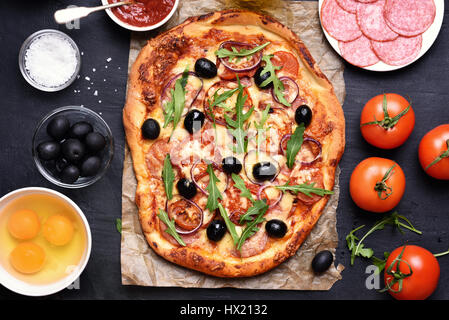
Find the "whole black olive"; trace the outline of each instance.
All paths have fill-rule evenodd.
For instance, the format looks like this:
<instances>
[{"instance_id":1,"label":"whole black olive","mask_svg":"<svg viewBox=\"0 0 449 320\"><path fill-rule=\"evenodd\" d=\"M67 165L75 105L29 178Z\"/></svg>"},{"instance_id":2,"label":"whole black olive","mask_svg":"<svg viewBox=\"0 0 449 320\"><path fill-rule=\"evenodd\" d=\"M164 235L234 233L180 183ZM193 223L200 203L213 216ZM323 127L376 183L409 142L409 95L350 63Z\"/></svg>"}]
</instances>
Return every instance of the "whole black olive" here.
<instances>
[{"instance_id":1,"label":"whole black olive","mask_svg":"<svg viewBox=\"0 0 449 320\"><path fill-rule=\"evenodd\" d=\"M80 175L80 171L76 166L72 165L68 165L62 172L60 178L62 182L70 184L74 183L79 177Z\"/></svg>"},{"instance_id":2,"label":"whole black olive","mask_svg":"<svg viewBox=\"0 0 449 320\"><path fill-rule=\"evenodd\" d=\"M205 58L201 58L196 61L194 68L197 75L203 78L212 78L216 76L217 74L217 68L215 64L211 61Z\"/></svg>"},{"instance_id":3,"label":"whole black olive","mask_svg":"<svg viewBox=\"0 0 449 320\"><path fill-rule=\"evenodd\" d=\"M78 162L84 157L85 153L85 148L84 146L79 140L75 139L66 139L62 144L62 153L67 160L72 163L76 163Z\"/></svg>"},{"instance_id":4,"label":"whole black olive","mask_svg":"<svg viewBox=\"0 0 449 320\"><path fill-rule=\"evenodd\" d=\"M64 158L58 158L55 163L55 167L58 172L62 172L69 164L69 162Z\"/></svg>"},{"instance_id":5,"label":"whole black olive","mask_svg":"<svg viewBox=\"0 0 449 320\"><path fill-rule=\"evenodd\" d=\"M224 172L230 175L231 173L239 174L242 169L242 165L240 161L236 158L231 156L229 157L223 158L222 163L222 168Z\"/></svg>"},{"instance_id":6,"label":"whole black olive","mask_svg":"<svg viewBox=\"0 0 449 320\"><path fill-rule=\"evenodd\" d=\"M262 87L262 83L266 80L271 76L271 72L267 72L263 74L261 74L264 68L263 67L259 67L254 75L254 80L256 84L259 88L265 89L273 86L272 82L270 82L266 85Z\"/></svg>"},{"instance_id":7,"label":"whole black olive","mask_svg":"<svg viewBox=\"0 0 449 320\"><path fill-rule=\"evenodd\" d=\"M302 105L298 107L295 112L295 120L298 125L302 123L304 123L305 128L306 127L311 123L312 117L312 110L306 105Z\"/></svg>"},{"instance_id":8,"label":"whole black olive","mask_svg":"<svg viewBox=\"0 0 449 320\"><path fill-rule=\"evenodd\" d=\"M177 188L179 193L184 197L188 199L190 199L194 197L196 195L197 191L195 184L191 181L185 178L181 178L177 183Z\"/></svg>"},{"instance_id":9,"label":"whole black olive","mask_svg":"<svg viewBox=\"0 0 449 320\"><path fill-rule=\"evenodd\" d=\"M152 140L157 139L160 133L160 127L159 123L155 120L151 118L146 120L145 120L141 128L141 130L142 136L146 139L150 139Z\"/></svg>"},{"instance_id":10,"label":"whole black olive","mask_svg":"<svg viewBox=\"0 0 449 320\"><path fill-rule=\"evenodd\" d=\"M329 251L327 249L316 254L313 260L312 261L312 268L316 273L320 273L326 271L331 265L333 261L333 254Z\"/></svg>"},{"instance_id":11,"label":"whole black olive","mask_svg":"<svg viewBox=\"0 0 449 320\"><path fill-rule=\"evenodd\" d=\"M68 119L66 117L62 116L57 116L51 120L47 126L47 133L57 141L61 141L66 135L70 128L70 124Z\"/></svg>"},{"instance_id":12,"label":"whole black olive","mask_svg":"<svg viewBox=\"0 0 449 320\"><path fill-rule=\"evenodd\" d=\"M268 181L274 179L277 173L277 169L275 165L270 162L260 162L256 164L255 164L252 171L253 175L253 176L256 180L261 182L264 181Z\"/></svg>"},{"instance_id":13,"label":"whole black olive","mask_svg":"<svg viewBox=\"0 0 449 320\"><path fill-rule=\"evenodd\" d=\"M47 141L49 142L44 142L39 144L37 147L37 151L38 157L42 160L53 160L59 157L61 150L60 144L57 142L51 141Z\"/></svg>"},{"instance_id":14,"label":"whole black olive","mask_svg":"<svg viewBox=\"0 0 449 320\"><path fill-rule=\"evenodd\" d=\"M95 156L91 156L82 162L81 167L81 175L85 177L93 176L97 174L101 167L101 160L99 157Z\"/></svg>"},{"instance_id":15,"label":"whole black olive","mask_svg":"<svg viewBox=\"0 0 449 320\"><path fill-rule=\"evenodd\" d=\"M203 112L202 112L198 110L194 109L190 111L189 111L186 116L184 122L184 126L187 131L191 134L195 133L201 129L203 125L205 120L205 116Z\"/></svg>"},{"instance_id":16,"label":"whole black olive","mask_svg":"<svg viewBox=\"0 0 449 320\"><path fill-rule=\"evenodd\" d=\"M87 134L85 138L85 143L87 147L91 152L96 153L100 151L104 148L106 144L106 140L104 136L101 134L97 132L92 132L88 134Z\"/></svg>"},{"instance_id":17,"label":"whole black olive","mask_svg":"<svg viewBox=\"0 0 449 320\"><path fill-rule=\"evenodd\" d=\"M69 136L76 139L83 140L86 135L91 132L93 132L93 128L92 125L87 122L83 121L79 121L81 122L78 122L73 125L72 126L69 131Z\"/></svg>"},{"instance_id":18,"label":"whole black olive","mask_svg":"<svg viewBox=\"0 0 449 320\"><path fill-rule=\"evenodd\" d=\"M209 240L217 242L223 238L226 232L226 224L221 220L213 220L209 225L207 228L207 235Z\"/></svg>"},{"instance_id":19,"label":"whole black olive","mask_svg":"<svg viewBox=\"0 0 449 320\"><path fill-rule=\"evenodd\" d=\"M281 220L276 219L272 219L267 222L265 226L266 231L270 237L279 238L280 238L284 237L287 231L287 225Z\"/></svg>"}]
</instances>

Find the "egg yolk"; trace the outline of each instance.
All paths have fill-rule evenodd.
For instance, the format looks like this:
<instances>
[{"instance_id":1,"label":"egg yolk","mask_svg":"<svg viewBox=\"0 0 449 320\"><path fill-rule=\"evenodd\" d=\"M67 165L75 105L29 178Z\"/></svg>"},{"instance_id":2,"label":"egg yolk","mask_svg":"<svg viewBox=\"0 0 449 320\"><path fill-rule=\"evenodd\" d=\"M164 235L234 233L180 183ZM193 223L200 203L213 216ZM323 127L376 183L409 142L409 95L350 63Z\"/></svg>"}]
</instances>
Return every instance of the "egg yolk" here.
<instances>
[{"instance_id":1,"label":"egg yolk","mask_svg":"<svg viewBox=\"0 0 449 320\"><path fill-rule=\"evenodd\" d=\"M38 245L34 243L30 242L25 242L20 244L10 253L10 261L13 267L18 271L25 274L32 274L37 272L41 270L44 264L46 255L44 250Z\"/></svg>"},{"instance_id":2,"label":"egg yolk","mask_svg":"<svg viewBox=\"0 0 449 320\"><path fill-rule=\"evenodd\" d=\"M40 227L40 223L39 219L37 215L34 211L28 210L20 210L13 213L10 217L8 221L7 227L11 235L15 238L21 240L29 240L35 237L39 233Z\"/></svg>"},{"instance_id":3,"label":"egg yolk","mask_svg":"<svg viewBox=\"0 0 449 320\"><path fill-rule=\"evenodd\" d=\"M56 214L58 215L54 215L47 219L43 226L43 234L46 240L52 244L57 246L61 246L65 245L71 241L73 237L74 231L73 223L66 217L62 215Z\"/></svg>"}]
</instances>

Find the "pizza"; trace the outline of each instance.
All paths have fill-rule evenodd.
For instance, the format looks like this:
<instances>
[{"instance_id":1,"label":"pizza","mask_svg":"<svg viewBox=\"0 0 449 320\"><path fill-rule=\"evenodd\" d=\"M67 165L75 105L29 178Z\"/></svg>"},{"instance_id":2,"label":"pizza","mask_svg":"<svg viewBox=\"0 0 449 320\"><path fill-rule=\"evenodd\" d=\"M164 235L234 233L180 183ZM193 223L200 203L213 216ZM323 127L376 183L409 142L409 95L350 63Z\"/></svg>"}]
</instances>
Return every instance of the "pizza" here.
<instances>
[{"instance_id":1,"label":"pizza","mask_svg":"<svg viewBox=\"0 0 449 320\"><path fill-rule=\"evenodd\" d=\"M336 168L344 150L344 115L332 86L298 36L273 18L246 11L228 10L190 18L180 25L151 39L141 51L130 71L127 98L123 114L124 126L137 180L136 200L142 229L148 243L157 254L176 264L218 277L249 277L268 271L294 255L319 218L332 192Z\"/></svg>"}]
</instances>

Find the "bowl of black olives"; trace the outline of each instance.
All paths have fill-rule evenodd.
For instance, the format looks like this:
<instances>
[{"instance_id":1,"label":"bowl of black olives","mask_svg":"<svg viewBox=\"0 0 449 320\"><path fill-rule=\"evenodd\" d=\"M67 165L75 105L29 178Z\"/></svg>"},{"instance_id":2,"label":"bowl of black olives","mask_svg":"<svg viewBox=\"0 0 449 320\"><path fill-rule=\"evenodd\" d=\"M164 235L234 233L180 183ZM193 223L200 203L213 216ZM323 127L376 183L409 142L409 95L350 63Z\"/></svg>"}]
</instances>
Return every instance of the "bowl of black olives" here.
<instances>
[{"instance_id":1,"label":"bowl of black olives","mask_svg":"<svg viewBox=\"0 0 449 320\"><path fill-rule=\"evenodd\" d=\"M33 159L40 173L49 181L59 186L67 188L80 188L88 186L99 180L106 172L112 160L114 151L114 143L111 130L102 117L90 109L79 106L69 106L56 109L49 113L38 123L33 137L32 146Z\"/></svg>"}]
</instances>

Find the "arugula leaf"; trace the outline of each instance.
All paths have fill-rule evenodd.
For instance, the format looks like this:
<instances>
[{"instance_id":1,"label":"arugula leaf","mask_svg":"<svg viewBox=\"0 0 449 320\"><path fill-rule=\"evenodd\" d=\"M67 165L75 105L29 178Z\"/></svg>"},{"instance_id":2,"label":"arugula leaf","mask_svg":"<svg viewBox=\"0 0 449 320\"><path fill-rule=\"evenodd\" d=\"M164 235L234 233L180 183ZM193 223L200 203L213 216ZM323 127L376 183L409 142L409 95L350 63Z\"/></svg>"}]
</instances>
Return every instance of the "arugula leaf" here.
<instances>
[{"instance_id":1,"label":"arugula leaf","mask_svg":"<svg viewBox=\"0 0 449 320\"><path fill-rule=\"evenodd\" d=\"M177 232L175 226L175 224L174 219L170 220L167 213L163 210L159 208L159 214L157 214L157 215L162 222L167 226L167 229L165 229L165 232L172 236L180 245L185 246L186 246L185 242L183 240Z\"/></svg>"},{"instance_id":2,"label":"arugula leaf","mask_svg":"<svg viewBox=\"0 0 449 320\"><path fill-rule=\"evenodd\" d=\"M276 71L282 69L282 67L272 65L271 59L275 55L266 55L261 58L266 64L264 68L261 72L261 75L268 73L271 75L264 81L263 81L260 87L264 87L271 83L273 84L273 89L276 96L280 103L288 107L292 106L285 98L283 92L285 88L281 80L276 76Z\"/></svg>"},{"instance_id":3,"label":"arugula leaf","mask_svg":"<svg viewBox=\"0 0 449 320\"><path fill-rule=\"evenodd\" d=\"M301 147L302 146L304 137L303 137L305 129L304 123L301 123L295 130L293 134L290 138L287 143L286 158L287 156L287 165L290 169L294 166L295 158Z\"/></svg>"},{"instance_id":4,"label":"arugula leaf","mask_svg":"<svg viewBox=\"0 0 449 320\"><path fill-rule=\"evenodd\" d=\"M393 212L392 214L376 222L370 230L359 240L354 234L355 232L364 227L365 226L361 226L351 231L346 238L347 242L348 248L351 252L351 266L354 263L355 257L360 256L367 258L371 258L373 255L373 250L364 247L363 241L372 233L377 230L383 230L386 224L392 225L398 229L402 234L403 232L402 227L414 232L418 234L422 234L422 232L416 229L407 218L403 216L398 214L397 212Z\"/></svg>"},{"instance_id":5,"label":"arugula leaf","mask_svg":"<svg viewBox=\"0 0 449 320\"><path fill-rule=\"evenodd\" d=\"M217 94L218 90L214 92L213 102L209 100L208 102L211 108L212 107L218 106L220 105L229 98L236 92L240 89L238 87L233 89L225 91L221 94Z\"/></svg>"},{"instance_id":6,"label":"arugula leaf","mask_svg":"<svg viewBox=\"0 0 449 320\"><path fill-rule=\"evenodd\" d=\"M268 207L267 203L263 200L258 200L253 203L253 206L249 208L245 214L241 216L239 221L240 223L249 222L253 220L254 216L258 214L262 211L265 213L267 211Z\"/></svg>"},{"instance_id":7,"label":"arugula leaf","mask_svg":"<svg viewBox=\"0 0 449 320\"><path fill-rule=\"evenodd\" d=\"M234 173L232 173L232 178L235 184L233 185L241 191L240 196L248 198L253 204L255 201L249 189L247 189L246 185L242 178L238 175Z\"/></svg>"},{"instance_id":8,"label":"arugula leaf","mask_svg":"<svg viewBox=\"0 0 449 320\"><path fill-rule=\"evenodd\" d=\"M231 119L227 114L224 115L226 122L228 126L228 131L233 135L236 140L236 145L235 152L239 154L246 152L248 143L246 130L244 128L244 124L250 117L255 108L253 107L247 112L243 114L243 107L247 99L247 95L244 95L244 89L237 75L238 85L238 94L235 108L236 120Z\"/></svg>"},{"instance_id":9,"label":"arugula leaf","mask_svg":"<svg viewBox=\"0 0 449 320\"><path fill-rule=\"evenodd\" d=\"M176 80L174 89L175 90L171 89L171 100L165 104L164 109L164 117L165 119L163 128L167 127L170 122L173 122L173 128L172 135L176 128L181 118L185 105L185 88L187 83L187 79L189 75L187 67L181 76L182 77Z\"/></svg>"},{"instance_id":10,"label":"arugula leaf","mask_svg":"<svg viewBox=\"0 0 449 320\"><path fill-rule=\"evenodd\" d=\"M235 47L232 47L232 51L229 50L225 48L222 48L216 51L215 52L215 56L216 55L220 58L224 58L228 57L231 63L233 59L237 57L243 57L252 55L256 53L264 48L270 44L270 42L269 42L264 43L264 44L251 49L247 49L243 48L238 51Z\"/></svg>"},{"instance_id":11,"label":"arugula leaf","mask_svg":"<svg viewBox=\"0 0 449 320\"><path fill-rule=\"evenodd\" d=\"M296 194L300 192L310 197L312 197L312 193L321 196L333 194L335 193L333 191L320 188L314 188L315 182L308 184L306 183L298 185L289 185L289 181L287 181L284 185L276 186L274 187L276 188L283 191L283 192L290 191Z\"/></svg>"},{"instance_id":12,"label":"arugula leaf","mask_svg":"<svg viewBox=\"0 0 449 320\"><path fill-rule=\"evenodd\" d=\"M385 268L387 260L390 254L389 252L384 252L384 259L380 259L374 256L371 257L371 260L373 264L377 267L377 270L375 272L375 274L380 274Z\"/></svg>"},{"instance_id":13,"label":"arugula leaf","mask_svg":"<svg viewBox=\"0 0 449 320\"><path fill-rule=\"evenodd\" d=\"M173 197L173 185L175 177L173 169L171 163L170 156L171 155L167 154L164 160L164 164L162 172L162 177L164 184L165 191L167 196L168 200L171 200Z\"/></svg>"},{"instance_id":14,"label":"arugula leaf","mask_svg":"<svg viewBox=\"0 0 449 320\"><path fill-rule=\"evenodd\" d=\"M225 209L220 202L219 204L218 202L218 207L220 214L224 220L228 230L230 233L234 243L236 246L239 240L239 237L237 233L235 228L235 224L231 221Z\"/></svg>"},{"instance_id":15,"label":"arugula leaf","mask_svg":"<svg viewBox=\"0 0 449 320\"><path fill-rule=\"evenodd\" d=\"M209 181L208 185L206 189L209 192L207 201L206 208L208 208L210 212L212 212L217 209L219 204L218 199L222 199L222 196L217 186L216 187L216 183L221 181L216 177L216 176L213 170L212 164L208 164L207 168L207 172L209 175Z\"/></svg>"},{"instance_id":16,"label":"arugula leaf","mask_svg":"<svg viewBox=\"0 0 449 320\"><path fill-rule=\"evenodd\" d=\"M116 220L116 228L119 233L122 233L122 219L118 218Z\"/></svg>"},{"instance_id":17,"label":"arugula leaf","mask_svg":"<svg viewBox=\"0 0 449 320\"><path fill-rule=\"evenodd\" d=\"M260 147L266 138L263 134L268 130L264 127L264 126L269 116L269 112L271 108L271 104L268 104L265 109L262 113L260 122L258 124L255 120L254 125L256 128L258 133L257 134L256 145L257 143L257 151L260 151Z\"/></svg>"},{"instance_id":18,"label":"arugula leaf","mask_svg":"<svg viewBox=\"0 0 449 320\"><path fill-rule=\"evenodd\" d=\"M268 208L268 205L264 202L260 200L258 201L260 201L265 205L263 206L257 207L258 209L257 215L252 221L247 224L240 237L237 244L237 248L240 252L242 246L246 240L255 234L255 233L260 229L256 226L264 221L265 221L264 215ZM256 206L251 207L253 208L248 209L248 211L249 211ZM256 215L255 211L252 215ZM248 212L244 215L247 216Z\"/></svg>"}]
</instances>

